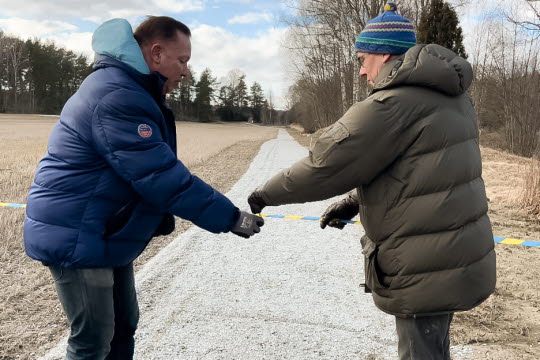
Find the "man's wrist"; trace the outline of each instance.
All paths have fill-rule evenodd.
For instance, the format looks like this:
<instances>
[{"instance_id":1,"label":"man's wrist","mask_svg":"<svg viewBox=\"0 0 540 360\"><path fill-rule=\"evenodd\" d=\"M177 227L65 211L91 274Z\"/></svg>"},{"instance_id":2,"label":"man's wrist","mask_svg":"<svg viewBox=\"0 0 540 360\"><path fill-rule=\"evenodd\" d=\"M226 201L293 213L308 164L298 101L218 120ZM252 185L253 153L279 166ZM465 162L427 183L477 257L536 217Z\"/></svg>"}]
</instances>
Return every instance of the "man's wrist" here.
<instances>
[{"instance_id":1,"label":"man's wrist","mask_svg":"<svg viewBox=\"0 0 540 360\"><path fill-rule=\"evenodd\" d=\"M235 211L233 214L232 221L227 232L232 231L236 225L240 217L240 212L239 208L235 207Z\"/></svg>"}]
</instances>

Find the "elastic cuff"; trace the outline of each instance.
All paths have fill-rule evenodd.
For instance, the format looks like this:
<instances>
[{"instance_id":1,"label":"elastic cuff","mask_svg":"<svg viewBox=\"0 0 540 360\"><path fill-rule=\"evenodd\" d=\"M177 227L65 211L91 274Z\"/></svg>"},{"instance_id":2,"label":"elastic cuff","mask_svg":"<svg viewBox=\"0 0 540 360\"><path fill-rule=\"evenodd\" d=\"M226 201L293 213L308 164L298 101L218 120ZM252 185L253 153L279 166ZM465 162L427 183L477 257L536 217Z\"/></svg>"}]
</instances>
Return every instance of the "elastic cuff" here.
<instances>
[{"instance_id":1,"label":"elastic cuff","mask_svg":"<svg viewBox=\"0 0 540 360\"><path fill-rule=\"evenodd\" d=\"M276 206L280 204L272 204L267 195L263 190L260 190L260 195L263 200L265 204L265 206Z\"/></svg>"},{"instance_id":2,"label":"elastic cuff","mask_svg":"<svg viewBox=\"0 0 540 360\"><path fill-rule=\"evenodd\" d=\"M238 221L240 216L240 211L236 206L235 208L235 213L233 215L233 220L229 228L226 232L226 233L232 230Z\"/></svg>"}]
</instances>

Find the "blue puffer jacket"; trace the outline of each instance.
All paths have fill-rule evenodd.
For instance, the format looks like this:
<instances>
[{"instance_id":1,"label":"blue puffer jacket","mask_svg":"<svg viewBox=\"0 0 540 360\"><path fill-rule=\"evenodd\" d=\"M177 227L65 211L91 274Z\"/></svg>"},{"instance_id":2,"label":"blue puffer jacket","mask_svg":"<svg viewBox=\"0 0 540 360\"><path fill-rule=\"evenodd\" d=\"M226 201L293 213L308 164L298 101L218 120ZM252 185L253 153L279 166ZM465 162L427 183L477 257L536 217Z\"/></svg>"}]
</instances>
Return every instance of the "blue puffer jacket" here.
<instances>
[{"instance_id":1,"label":"blue puffer jacket","mask_svg":"<svg viewBox=\"0 0 540 360\"><path fill-rule=\"evenodd\" d=\"M153 236L170 233L174 227L172 214L191 221L200 227L215 233L230 231L238 215L238 209L223 195L195 176L177 159L174 116L164 102L162 91L165 78L157 73L150 74L141 52L132 34L131 26L125 20L117 19L103 24L94 34L93 47L97 53L93 72L66 104L49 140L48 152L39 165L28 199L27 214L24 226L24 241L27 255L46 264L57 264L67 267L118 267L132 262L144 249Z\"/></svg>"}]
</instances>

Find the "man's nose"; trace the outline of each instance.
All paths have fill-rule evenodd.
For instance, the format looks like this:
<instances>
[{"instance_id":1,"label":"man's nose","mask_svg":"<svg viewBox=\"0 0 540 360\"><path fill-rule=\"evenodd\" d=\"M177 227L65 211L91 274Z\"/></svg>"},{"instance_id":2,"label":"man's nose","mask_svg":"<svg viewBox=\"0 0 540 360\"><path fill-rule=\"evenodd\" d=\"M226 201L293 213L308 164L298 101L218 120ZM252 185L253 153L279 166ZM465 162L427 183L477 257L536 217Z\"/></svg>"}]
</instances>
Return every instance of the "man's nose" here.
<instances>
[{"instance_id":1,"label":"man's nose","mask_svg":"<svg viewBox=\"0 0 540 360\"><path fill-rule=\"evenodd\" d=\"M183 77L187 77L189 74L189 69L187 65L184 65L181 70L181 74Z\"/></svg>"},{"instance_id":2,"label":"man's nose","mask_svg":"<svg viewBox=\"0 0 540 360\"><path fill-rule=\"evenodd\" d=\"M360 69L359 73L361 77L362 76L367 75L367 74L366 70L364 66L363 65Z\"/></svg>"}]
</instances>

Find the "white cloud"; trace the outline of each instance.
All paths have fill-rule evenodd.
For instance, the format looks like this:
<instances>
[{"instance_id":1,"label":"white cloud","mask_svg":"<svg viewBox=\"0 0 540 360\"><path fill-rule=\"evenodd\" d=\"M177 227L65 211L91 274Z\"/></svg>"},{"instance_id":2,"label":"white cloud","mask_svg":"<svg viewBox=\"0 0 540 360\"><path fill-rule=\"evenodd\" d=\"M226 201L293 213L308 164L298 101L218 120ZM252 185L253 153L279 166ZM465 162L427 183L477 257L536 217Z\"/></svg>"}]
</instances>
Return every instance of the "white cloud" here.
<instances>
[{"instance_id":1,"label":"white cloud","mask_svg":"<svg viewBox=\"0 0 540 360\"><path fill-rule=\"evenodd\" d=\"M257 24L262 22L265 23L271 22L273 18L272 14L267 12L262 13L248 13L240 15L235 16L227 21L230 24Z\"/></svg>"},{"instance_id":2,"label":"white cloud","mask_svg":"<svg viewBox=\"0 0 540 360\"><path fill-rule=\"evenodd\" d=\"M8 34L24 39L33 38L39 38L45 41L52 40L56 45L86 56L92 61L93 56L93 52L91 48L91 43L92 33L88 32L75 32L76 26L65 22L44 20L42 21L36 21L18 18L9 18L7 19L0 19L0 28Z\"/></svg>"},{"instance_id":3,"label":"white cloud","mask_svg":"<svg viewBox=\"0 0 540 360\"><path fill-rule=\"evenodd\" d=\"M248 87L255 81L259 82L265 91L272 90L275 104L281 108L285 106L285 95L291 83L283 71L283 58L280 53L281 48L280 44L287 29L271 29L260 33L254 38L249 38L236 35L222 28L205 25L200 25L192 30L192 59L190 63L198 75L207 67L211 69L213 76L219 78L224 76L231 70L237 68L244 72L247 76Z\"/></svg>"},{"instance_id":4,"label":"white cloud","mask_svg":"<svg viewBox=\"0 0 540 360\"><path fill-rule=\"evenodd\" d=\"M30 20L14 17L10 18L0 19L0 29L9 34L16 35L23 38L40 37L64 31L72 31L77 29L77 27L71 24L65 22L59 21L42 20L38 21Z\"/></svg>"},{"instance_id":5,"label":"white cloud","mask_svg":"<svg viewBox=\"0 0 540 360\"><path fill-rule=\"evenodd\" d=\"M57 45L73 51L79 54L84 54L91 62L93 59L94 53L91 47L92 33L88 32L82 33L65 33L47 37L54 41Z\"/></svg>"},{"instance_id":6,"label":"white cloud","mask_svg":"<svg viewBox=\"0 0 540 360\"><path fill-rule=\"evenodd\" d=\"M31 0L19 1L14 7L13 0L0 0L0 11L4 16L32 18L46 15L48 19L64 19L69 18L78 19L82 17L83 19L99 23L114 17L126 16L125 17L167 13L177 14L188 11L198 11L204 9L205 0L117 0L113 1L105 0L96 0L92 1L84 0L57 0L53 1Z\"/></svg>"}]
</instances>

